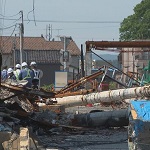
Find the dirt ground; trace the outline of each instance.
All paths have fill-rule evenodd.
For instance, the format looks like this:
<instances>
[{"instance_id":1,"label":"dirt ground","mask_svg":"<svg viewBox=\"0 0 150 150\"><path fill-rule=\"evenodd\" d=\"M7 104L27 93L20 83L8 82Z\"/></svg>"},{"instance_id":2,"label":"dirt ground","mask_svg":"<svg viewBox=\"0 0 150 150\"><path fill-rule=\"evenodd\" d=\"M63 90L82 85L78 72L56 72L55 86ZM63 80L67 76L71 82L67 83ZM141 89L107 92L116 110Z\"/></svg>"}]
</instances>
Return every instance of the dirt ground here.
<instances>
[{"instance_id":1,"label":"dirt ground","mask_svg":"<svg viewBox=\"0 0 150 150\"><path fill-rule=\"evenodd\" d=\"M43 145L46 147L46 150L128 150L127 139L127 128L125 127L123 128L117 128L105 129L100 128L77 130L71 130L73 131L58 129L60 128L53 129L53 134L39 135L38 137L42 144ZM81 107L75 107L66 109L66 112L81 113L87 113L91 111L91 110L100 109L105 110L109 110L113 109L111 107L107 108L100 108L99 106L91 107L85 107L79 106Z\"/></svg>"}]
</instances>

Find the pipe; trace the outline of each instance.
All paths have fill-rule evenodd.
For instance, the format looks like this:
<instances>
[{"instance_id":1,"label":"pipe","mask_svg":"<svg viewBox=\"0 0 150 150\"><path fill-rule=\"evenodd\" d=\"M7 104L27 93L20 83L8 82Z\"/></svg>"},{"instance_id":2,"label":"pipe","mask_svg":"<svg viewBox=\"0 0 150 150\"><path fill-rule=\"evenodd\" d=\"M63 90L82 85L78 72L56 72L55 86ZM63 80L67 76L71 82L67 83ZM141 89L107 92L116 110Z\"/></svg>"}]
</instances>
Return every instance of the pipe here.
<instances>
[{"instance_id":1,"label":"pipe","mask_svg":"<svg viewBox=\"0 0 150 150\"><path fill-rule=\"evenodd\" d=\"M84 64L84 59L83 48L83 44L81 44L81 70L82 78L85 77Z\"/></svg>"},{"instance_id":2,"label":"pipe","mask_svg":"<svg viewBox=\"0 0 150 150\"><path fill-rule=\"evenodd\" d=\"M121 101L127 99L135 98L140 97L150 97L150 85L148 86L138 87L125 89L121 89L109 91L99 92L83 95L68 96L66 97L53 99L57 101L57 104L62 105L64 105L64 107L71 107L75 106L86 105L90 103L92 104L97 103L110 103L116 101Z\"/></svg>"},{"instance_id":3,"label":"pipe","mask_svg":"<svg viewBox=\"0 0 150 150\"><path fill-rule=\"evenodd\" d=\"M129 122L129 116L128 109L123 109L121 110L108 111L100 112L96 112L84 114L79 114L74 116L75 122L77 126L88 127L117 127L128 126Z\"/></svg>"}]
</instances>

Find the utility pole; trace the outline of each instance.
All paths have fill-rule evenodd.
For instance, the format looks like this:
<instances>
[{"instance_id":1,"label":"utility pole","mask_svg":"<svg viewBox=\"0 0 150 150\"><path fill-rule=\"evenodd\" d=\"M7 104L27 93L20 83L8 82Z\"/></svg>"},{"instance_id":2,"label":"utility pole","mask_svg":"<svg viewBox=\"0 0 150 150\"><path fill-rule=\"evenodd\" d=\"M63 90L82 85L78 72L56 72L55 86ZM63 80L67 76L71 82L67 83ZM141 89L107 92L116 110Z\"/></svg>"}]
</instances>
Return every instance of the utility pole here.
<instances>
[{"instance_id":1,"label":"utility pole","mask_svg":"<svg viewBox=\"0 0 150 150\"><path fill-rule=\"evenodd\" d=\"M20 24L20 64L22 64L22 58L23 44L23 39L24 31L23 18L23 11L20 11L21 15L22 21ZM22 67L21 68L22 70Z\"/></svg>"},{"instance_id":2,"label":"utility pole","mask_svg":"<svg viewBox=\"0 0 150 150\"><path fill-rule=\"evenodd\" d=\"M66 37L64 35L64 53L66 50ZM64 71L66 70L67 64L66 66L66 61L64 61Z\"/></svg>"},{"instance_id":3,"label":"utility pole","mask_svg":"<svg viewBox=\"0 0 150 150\"><path fill-rule=\"evenodd\" d=\"M49 24L48 27L46 24L46 38L49 42L51 40L52 36L52 25Z\"/></svg>"},{"instance_id":4,"label":"utility pole","mask_svg":"<svg viewBox=\"0 0 150 150\"><path fill-rule=\"evenodd\" d=\"M83 44L81 44L81 73L83 78L85 76L84 67L84 59L83 48Z\"/></svg>"},{"instance_id":5,"label":"utility pole","mask_svg":"<svg viewBox=\"0 0 150 150\"><path fill-rule=\"evenodd\" d=\"M16 61L16 35L15 33L15 37L13 41L13 59L14 67L15 69Z\"/></svg>"}]
</instances>

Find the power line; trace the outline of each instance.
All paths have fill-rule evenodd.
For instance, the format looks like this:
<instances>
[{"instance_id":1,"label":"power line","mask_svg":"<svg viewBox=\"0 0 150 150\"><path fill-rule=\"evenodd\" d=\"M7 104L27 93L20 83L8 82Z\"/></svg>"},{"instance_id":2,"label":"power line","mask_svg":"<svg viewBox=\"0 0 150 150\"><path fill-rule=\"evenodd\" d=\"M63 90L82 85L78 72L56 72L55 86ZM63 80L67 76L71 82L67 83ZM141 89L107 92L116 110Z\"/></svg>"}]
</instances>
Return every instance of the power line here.
<instances>
[{"instance_id":1,"label":"power line","mask_svg":"<svg viewBox=\"0 0 150 150\"><path fill-rule=\"evenodd\" d=\"M29 24L30 20L29 17L28 17L31 12L33 12L33 16L35 25L36 27L35 15L35 11L34 13L35 9L35 5L34 7L35 3L35 1L33 0L33 9L32 10L28 12L27 16L28 22Z\"/></svg>"},{"instance_id":2,"label":"power line","mask_svg":"<svg viewBox=\"0 0 150 150\"><path fill-rule=\"evenodd\" d=\"M14 33L17 26L17 24L16 24L11 34L8 38L8 39L3 42L5 42L9 40L12 36Z\"/></svg>"},{"instance_id":3,"label":"power line","mask_svg":"<svg viewBox=\"0 0 150 150\"><path fill-rule=\"evenodd\" d=\"M4 18L9 18L17 16L20 12L16 14L11 16L7 16L0 14L0 16L2 16Z\"/></svg>"},{"instance_id":4,"label":"power line","mask_svg":"<svg viewBox=\"0 0 150 150\"><path fill-rule=\"evenodd\" d=\"M8 27L2 28L0 28L0 30L5 30L13 27L17 25L16 24Z\"/></svg>"},{"instance_id":5,"label":"power line","mask_svg":"<svg viewBox=\"0 0 150 150\"><path fill-rule=\"evenodd\" d=\"M70 21L65 21L59 20L61 21L56 20L29 20L34 22L36 21L37 22L47 22L60 23L92 23L90 24L99 23L108 23L115 24L119 24L122 22L120 21L72 21L74 20ZM15 20L17 19L5 18L0 18L0 19L9 20ZM29 21L28 19L24 19L25 22Z\"/></svg>"}]
</instances>

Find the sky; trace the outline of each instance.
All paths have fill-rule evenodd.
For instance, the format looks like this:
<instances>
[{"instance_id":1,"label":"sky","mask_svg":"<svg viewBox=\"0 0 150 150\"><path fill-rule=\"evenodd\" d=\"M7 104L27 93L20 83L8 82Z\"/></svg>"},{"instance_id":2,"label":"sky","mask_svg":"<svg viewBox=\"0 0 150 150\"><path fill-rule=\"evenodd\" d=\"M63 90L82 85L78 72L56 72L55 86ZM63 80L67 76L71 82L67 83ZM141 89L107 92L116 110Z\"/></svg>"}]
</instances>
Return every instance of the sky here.
<instances>
[{"instance_id":1,"label":"sky","mask_svg":"<svg viewBox=\"0 0 150 150\"><path fill-rule=\"evenodd\" d=\"M80 49L81 44L85 46L85 42L91 40L102 41L106 41L119 40L119 30L120 24L123 20L125 18L134 13L133 8L143 0L0 0L0 22L1 20L0 28L6 28L16 24L17 23L21 23L21 19L19 19L21 16L19 12L22 10L23 11L24 25L24 36L30 36L34 37L36 36L40 37L42 33L45 38L46 36L46 26L51 25L52 27L52 37L57 41L59 36L71 36ZM16 27L14 32L14 25L12 28L6 29L2 31L2 35L6 35L8 36L17 34L19 36L19 29L20 28ZM13 20L3 20L1 15L7 16L4 19L17 19L17 21Z\"/></svg>"}]
</instances>

